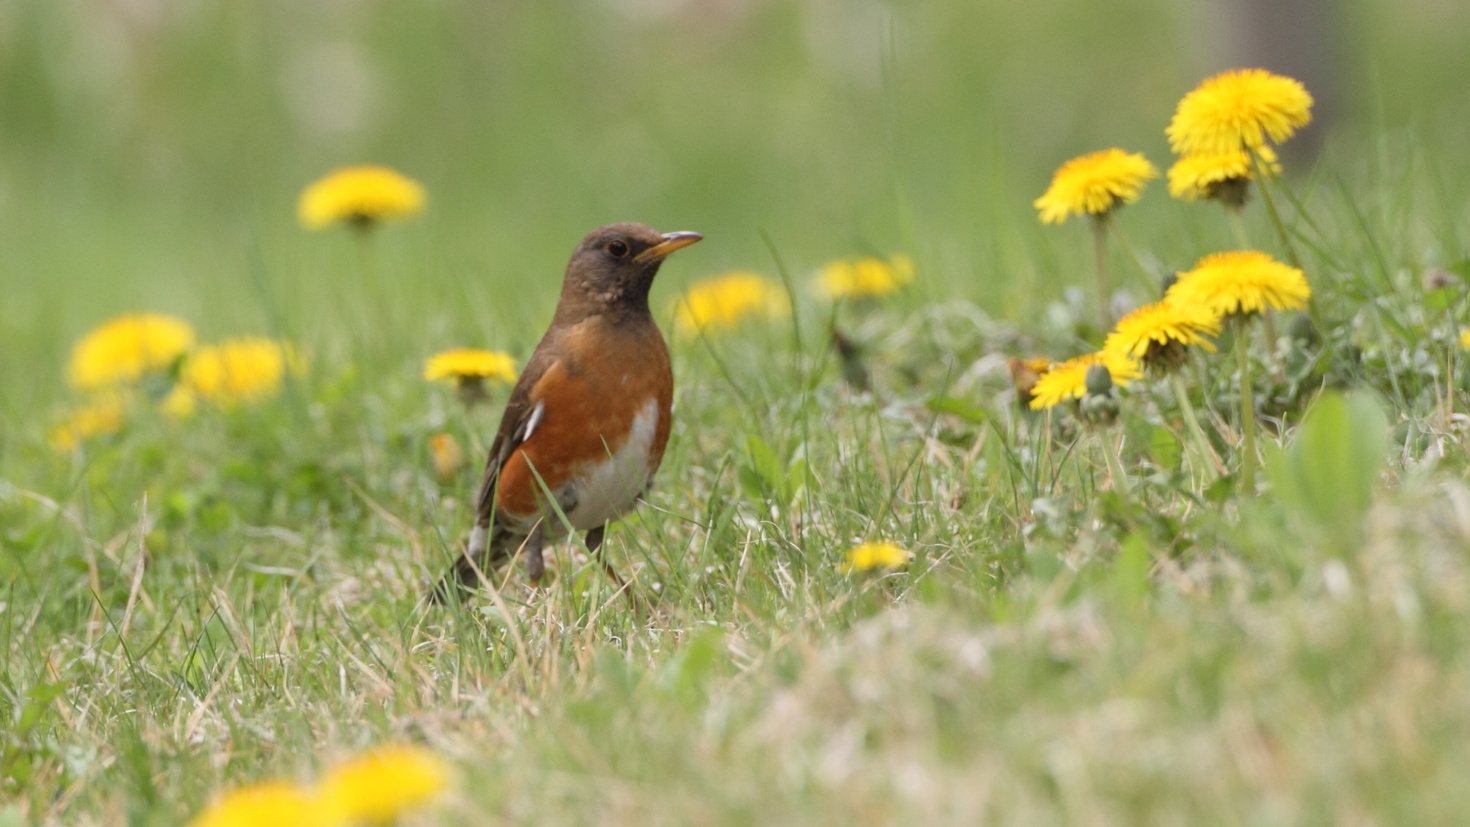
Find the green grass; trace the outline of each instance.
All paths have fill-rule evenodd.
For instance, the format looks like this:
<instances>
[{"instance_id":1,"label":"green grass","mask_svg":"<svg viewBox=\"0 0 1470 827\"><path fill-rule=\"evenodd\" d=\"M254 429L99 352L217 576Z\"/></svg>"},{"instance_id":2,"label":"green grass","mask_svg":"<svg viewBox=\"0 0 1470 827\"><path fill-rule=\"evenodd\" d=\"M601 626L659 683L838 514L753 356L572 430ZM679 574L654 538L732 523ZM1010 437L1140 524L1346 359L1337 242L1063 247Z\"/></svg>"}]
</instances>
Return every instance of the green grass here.
<instances>
[{"instance_id":1,"label":"green grass","mask_svg":"<svg viewBox=\"0 0 1470 827\"><path fill-rule=\"evenodd\" d=\"M1062 159L1113 143L1165 158L1162 127L1174 102L1201 74L1168 35L1183 24L1146 1L1080 22L988 4L921 4L857 32L856 66L829 63L844 50L804 39L839 28L812 4L763 4L723 28L680 16L642 25L605 6L491 13L456 7L307 12L287 3L198 9L152 28L127 17L139 56L116 88L81 60L109 60L112 26L32 1L17 4L0 73L0 250L0 802L0 824L183 824L218 792L264 778L307 779L377 743L420 742L448 759L461 777L445 803L404 823L699 823L1455 824L1470 805L1462 780L1470 764L1470 489L1464 443L1470 388L1456 336L1470 320L1463 286L1427 291L1425 270L1466 271L1470 169L1446 148L1460 131L1438 86L1452 57L1407 46L1453 25L1356 6L1365 90L1317 163L1293 176L1283 208L1314 291L1318 339L1272 361L1258 348L1257 395L1265 414L1263 494L1246 498L1179 457L1177 412L1163 384L1137 383L1123 395L1120 424L1101 433L1017 411L1003 357L1082 352L1095 312L1063 291L1092 283L1086 227L1040 228L1029 205ZM736 266L791 280L795 315L672 345L678 387L673 440L649 502L607 533L606 554L653 610L636 611L574 544L556 547L543 592L512 572L503 592L436 609L420 600L467 534L478 464L505 393L471 411L418 376L424 356L455 343L503 347L524 358L548 319L567 253L587 228L620 218L706 232L707 241L671 259L654 290L657 316L694 279ZM310 371L269 402L176 422L141 410L123 433L58 454L44 436L74 395L62 378L71 341L102 318L136 308L175 312L210 340L252 332L290 337L311 354ZM332 166L365 158L397 164L430 188L427 215L376 238L380 285L363 286L348 236L299 231L290 209L299 186ZM1142 300L1162 274L1232 242L1217 207L1171 202L1159 181L1118 219L1150 271L1146 280L1115 250L1114 277ZM377 107L359 130L323 136L293 121L282 79L319 38L360 48L374 71ZM834 318L863 345L875 392L849 389L826 334L834 312L806 288L810 270L831 257L868 252L913 254L918 281L882 302L842 306ZM1237 388L1228 340L1186 374L1209 431L1234 434ZM891 539L915 555L891 574L842 574L846 549L864 539ZM442 431L477 457L456 481L435 479L426 440ZM1121 439L1132 495L1110 486L1101 439ZM1283 256L1257 201L1245 213L1252 239ZM1324 387L1352 389L1347 404L1304 418ZM1402 75L1378 78L1374 66L1411 55Z\"/></svg>"}]
</instances>

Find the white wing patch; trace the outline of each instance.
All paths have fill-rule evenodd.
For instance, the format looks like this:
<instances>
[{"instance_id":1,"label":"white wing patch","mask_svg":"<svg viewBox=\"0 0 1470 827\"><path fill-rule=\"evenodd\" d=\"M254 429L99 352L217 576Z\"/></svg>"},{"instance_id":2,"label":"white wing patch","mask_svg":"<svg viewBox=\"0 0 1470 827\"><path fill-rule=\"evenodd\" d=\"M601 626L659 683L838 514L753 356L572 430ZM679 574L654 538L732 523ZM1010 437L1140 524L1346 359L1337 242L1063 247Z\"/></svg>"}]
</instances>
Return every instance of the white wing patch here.
<instances>
[{"instance_id":1,"label":"white wing patch","mask_svg":"<svg viewBox=\"0 0 1470 827\"><path fill-rule=\"evenodd\" d=\"M536 403L531 412L524 426L523 433L521 440L523 442L529 439L541 422L544 417L545 409L545 401L541 400Z\"/></svg>"}]
</instances>

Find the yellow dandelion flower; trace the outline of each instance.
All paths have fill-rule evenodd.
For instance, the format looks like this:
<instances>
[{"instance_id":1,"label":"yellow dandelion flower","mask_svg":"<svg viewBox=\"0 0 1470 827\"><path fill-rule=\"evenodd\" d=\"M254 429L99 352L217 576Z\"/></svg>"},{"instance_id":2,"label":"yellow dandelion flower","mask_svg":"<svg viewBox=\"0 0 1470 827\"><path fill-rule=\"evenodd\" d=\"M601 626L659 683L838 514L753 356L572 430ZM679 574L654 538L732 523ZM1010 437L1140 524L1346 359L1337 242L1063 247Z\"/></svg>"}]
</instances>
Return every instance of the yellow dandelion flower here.
<instances>
[{"instance_id":1,"label":"yellow dandelion flower","mask_svg":"<svg viewBox=\"0 0 1470 827\"><path fill-rule=\"evenodd\" d=\"M890 542L864 542L849 550L840 569L845 573L851 573L867 571L877 568L895 569L904 565L912 557L911 553Z\"/></svg>"},{"instance_id":2,"label":"yellow dandelion flower","mask_svg":"<svg viewBox=\"0 0 1470 827\"><path fill-rule=\"evenodd\" d=\"M1208 79L1182 98L1166 131L1173 151L1181 155L1228 152L1263 147L1267 140L1279 144L1310 122L1311 96L1300 82L1262 69L1245 69L1224 72Z\"/></svg>"},{"instance_id":3,"label":"yellow dandelion flower","mask_svg":"<svg viewBox=\"0 0 1470 827\"><path fill-rule=\"evenodd\" d=\"M1130 153L1116 147L1071 159L1058 168L1047 191L1032 204L1040 213L1040 221L1049 224L1061 224L1071 215L1104 215L1117 207L1138 200L1145 183L1159 176L1158 170L1142 154Z\"/></svg>"},{"instance_id":4,"label":"yellow dandelion flower","mask_svg":"<svg viewBox=\"0 0 1470 827\"><path fill-rule=\"evenodd\" d=\"M782 315L790 311L785 290L778 284L754 272L734 271L702 281L692 286L674 305L674 322L676 333L689 337L699 332L733 327L752 315L771 317Z\"/></svg>"},{"instance_id":5,"label":"yellow dandelion flower","mask_svg":"<svg viewBox=\"0 0 1470 827\"><path fill-rule=\"evenodd\" d=\"M278 391L288 367L295 373L304 372L304 365L289 345L265 338L245 337L199 348L183 365L179 385L194 396L223 407L229 407L266 398ZM172 404L166 401L165 408L171 408Z\"/></svg>"},{"instance_id":6,"label":"yellow dandelion flower","mask_svg":"<svg viewBox=\"0 0 1470 827\"><path fill-rule=\"evenodd\" d=\"M68 368L69 381L75 388L93 390L135 382L149 374L164 372L195 344L195 333L188 324L172 316L154 313L138 313L115 317L96 327L77 342L73 349Z\"/></svg>"},{"instance_id":7,"label":"yellow dandelion flower","mask_svg":"<svg viewBox=\"0 0 1470 827\"><path fill-rule=\"evenodd\" d=\"M1157 367L1168 367L1182 362L1185 355L1183 347L1196 345L1213 352L1216 346L1206 337L1218 336L1221 326L1219 315L1205 308L1181 305L1164 300L1136 308L1119 320L1105 341L1103 349Z\"/></svg>"},{"instance_id":8,"label":"yellow dandelion flower","mask_svg":"<svg viewBox=\"0 0 1470 827\"><path fill-rule=\"evenodd\" d=\"M1169 191L1172 196L1188 201L1214 199L1237 205L1244 202L1246 187L1253 176L1253 166L1251 156L1245 149L1182 156L1168 171ZM1269 174L1279 174L1282 169L1276 154L1269 146L1264 145L1256 149L1263 165Z\"/></svg>"},{"instance_id":9,"label":"yellow dandelion flower","mask_svg":"<svg viewBox=\"0 0 1470 827\"><path fill-rule=\"evenodd\" d=\"M1053 407L1062 402L1083 397L1087 392L1086 379L1088 368L1099 363L1107 367L1113 384L1124 387L1141 375L1139 364L1125 354L1104 350L1070 359L1053 365L1047 373L1040 377L1033 389L1033 397L1029 407L1035 410Z\"/></svg>"},{"instance_id":10,"label":"yellow dandelion flower","mask_svg":"<svg viewBox=\"0 0 1470 827\"><path fill-rule=\"evenodd\" d=\"M390 168L380 166L364 165L339 169L312 183L301 194L298 206L299 219L307 229L319 229L341 221L360 227L368 228L383 220L412 217L423 210L427 194L419 183Z\"/></svg>"},{"instance_id":11,"label":"yellow dandelion flower","mask_svg":"<svg viewBox=\"0 0 1470 827\"><path fill-rule=\"evenodd\" d=\"M1463 329L1459 336L1459 343L1462 348L1470 349L1470 328Z\"/></svg>"},{"instance_id":12,"label":"yellow dandelion flower","mask_svg":"<svg viewBox=\"0 0 1470 827\"><path fill-rule=\"evenodd\" d=\"M50 430L47 435L47 442L57 451L71 451L83 442L95 437L119 432L125 423L126 413L123 399L120 395L108 394L70 411L63 422Z\"/></svg>"},{"instance_id":13,"label":"yellow dandelion flower","mask_svg":"<svg viewBox=\"0 0 1470 827\"><path fill-rule=\"evenodd\" d=\"M469 348L455 348L432 355L424 364L424 378L429 381L479 382L485 380L499 381L509 383L514 382L518 376L515 361L508 353Z\"/></svg>"},{"instance_id":14,"label":"yellow dandelion flower","mask_svg":"<svg viewBox=\"0 0 1470 827\"><path fill-rule=\"evenodd\" d=\"M912 281L914 277L914 267L911 259L904 255L895 255L886 260L872 257L854 258L834 261L827 264L818 272L816 279L817 290L829 298L852 298L887 294Z\"/></svg>"},{"instance_id":15,"label":"yellow dandelion flower","mask_svg":"<svg viewBox=\"0 0 1470 827\"><path fill-rule=\"evenodd\" d=\"M265 782L231 791L220 798L189 822L189 827L324 827L333 827L344 823L327 812L319 798L310 791L284 782Z\"/></svg>"},{"instance_id":16,"label":"yellow dandelion flower","mask_svg":"<svg viewBox=\"0 0 1470 827\"><path fill-rule=\"evenodd\" d=\"M1192 270L1182 273L1166 294L1165 300L1174 304L1202 309L1222 316L1260 312L1266 309L1289 310L1304 308L1312 292L1302 270L1277 262L1265 253L1247 250L1216 253L1200 259Z\"/></svg>"},{"instance_id":17,"label":"yellow dandelion flower","mask_svg":"<svg viewBox=\"0 0 1470 827\"><path fill-rule=\"evenodd\" d=\"M319 785L319 793L327 812L343 823L367 822L377 824L390 823L406 811L431 802L450 787L450 769L439 757L423 749L405 746L380 749L355 759L329 773Z\"/></svg>"}]
</instances>

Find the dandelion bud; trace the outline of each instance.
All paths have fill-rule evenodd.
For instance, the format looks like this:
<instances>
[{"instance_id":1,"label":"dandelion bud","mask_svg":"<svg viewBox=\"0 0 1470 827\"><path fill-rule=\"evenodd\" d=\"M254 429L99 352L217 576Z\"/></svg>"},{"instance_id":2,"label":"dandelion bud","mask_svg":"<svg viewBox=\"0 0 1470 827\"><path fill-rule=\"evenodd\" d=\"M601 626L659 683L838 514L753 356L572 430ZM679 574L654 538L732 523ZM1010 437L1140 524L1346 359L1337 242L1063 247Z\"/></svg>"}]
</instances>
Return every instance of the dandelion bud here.
<instances>
[{"instance_id":1,"label":"dandelion bud","mask_svg":"<svg viewBox=\"0 0 1470 827\"><path fill-rule=\"evenodd\" d=\"M1116 421L1119 414L1119 403L1115 396L1111 392L1103 394L1089 394L1079 401L1078 415L1081 420L1092 425L1109 425Z\"/></svg>"},{"instance_id":2,"label":"dandelion bud","mask_svg":"<svg viewBox=\"0 0 1470 827\"><path fill-rule=\"evenodd\" d=\"M1107 367L1102 364L1096 364L1088 367L1085 377L1086 396L1103 395L1110 395L1113 385L1111 375Z\"/></svg>"}]
</instances>

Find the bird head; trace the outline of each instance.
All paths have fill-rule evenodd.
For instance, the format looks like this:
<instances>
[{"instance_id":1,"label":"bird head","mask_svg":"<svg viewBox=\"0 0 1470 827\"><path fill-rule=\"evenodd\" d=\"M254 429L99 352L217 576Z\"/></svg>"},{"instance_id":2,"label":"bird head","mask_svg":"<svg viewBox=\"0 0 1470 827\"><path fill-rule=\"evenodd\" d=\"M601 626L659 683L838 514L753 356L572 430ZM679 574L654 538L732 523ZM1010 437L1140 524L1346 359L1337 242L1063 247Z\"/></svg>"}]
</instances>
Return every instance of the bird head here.
<instances>
[{"instance_id":1,"label":"bird head","mask_svg":"<svg viewBox=\"0 0 1470 827\"><path fill-rule=\"evenodd\" d=\"M648 226L634 223L619 223L601 227L586 236L576 248L568 265L558 314L575 312L580 315L620 308L646 309L649 290L661 263L671 253L701 240L703 236L694 232L660 233Z\"/></svg>"}]
</instances>

